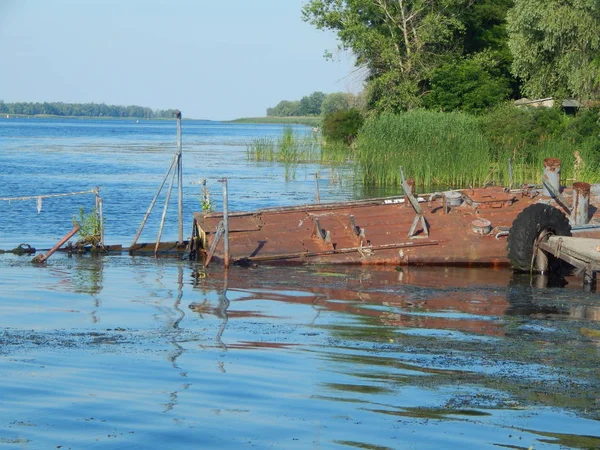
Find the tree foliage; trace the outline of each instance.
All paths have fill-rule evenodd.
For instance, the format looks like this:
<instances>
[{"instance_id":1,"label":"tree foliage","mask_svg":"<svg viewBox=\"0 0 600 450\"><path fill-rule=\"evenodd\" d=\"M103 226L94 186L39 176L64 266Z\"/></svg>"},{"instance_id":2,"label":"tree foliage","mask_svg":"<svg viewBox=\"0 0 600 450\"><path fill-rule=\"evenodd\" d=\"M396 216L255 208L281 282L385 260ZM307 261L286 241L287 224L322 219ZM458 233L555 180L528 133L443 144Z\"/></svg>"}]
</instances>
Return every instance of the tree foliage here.
<instances>
[{"instance_id":1,"label":"tree foliage","mask_svg":"<svg viewBox=\"0 0 600 450\"><path fill-rule=\"evenodd\" d=\"M359 110L352 108L353 109L341 110L325 115L323 122L323 128L322 132L324 137L333 141L342 141L347 144L351 144L357 136L361 127L362 127L364 120Z\"/></svg>"},{"instance_id":2,"label":"tree foliage","mask_svg":"<svg viewBox=\"0 0 600 450\"><path fill-rule=\"evenodd\" d=\"M0 114L23 115L47 115L81 117L103 117L126 118L173 118L175 109L161 110L152 110L151 108L132 105L128 106L120 106L91 103L78 104L57 102L50 102L37 103L27 102L5 103L0 99Z\"/></svg>"},{"instance_id":3,"label":"tree foliage","mask_svg":"<svg viewBox=\"0 0 600 450\"><path fill-rule=\"evenodd\" d=\"M596 0L515 0L515 6L510 11L507 18L509 35L509 46L514 58L513 73L522 80L524 93L534 98L547 97L565 98L571 96L584 99L597 98L600 90L600 2Z\"/></svg>"},{"instance_id":4,"label":"tree foliage","mask_svg":"<svg viewBox=\"0 0 600 450\"><path fill-rule=\"evenodd\" d=\"M444 65L435 71L430 81L431 91L424 98L424 104L430 108L448 112L458 110L470 113L482 113L492 106L496 105L506 100L510 94L511 90L509 81L495 70L495 61L491 59L485 59L483 53L476 58L464 59Z\"/></svg>"},{"instance_id":5,"label":"tree foliage","mask_svg":"<svg viewBox=\"0 0 600 450\"><path fill-rule=\"evenodd\" d=\"M420 105L420 96L423 92L423 83L435 68L461 53L460 38L465 26L460 19L461 13L471 4L473 0L312 0L303 7L303 19L320 29L328 29L337 33L341 48L352 51L356 57L357 65L366 68L368 72L368 86L370 107L380 111L392 111L411 108Z\"/></svg>"}]
</instances>

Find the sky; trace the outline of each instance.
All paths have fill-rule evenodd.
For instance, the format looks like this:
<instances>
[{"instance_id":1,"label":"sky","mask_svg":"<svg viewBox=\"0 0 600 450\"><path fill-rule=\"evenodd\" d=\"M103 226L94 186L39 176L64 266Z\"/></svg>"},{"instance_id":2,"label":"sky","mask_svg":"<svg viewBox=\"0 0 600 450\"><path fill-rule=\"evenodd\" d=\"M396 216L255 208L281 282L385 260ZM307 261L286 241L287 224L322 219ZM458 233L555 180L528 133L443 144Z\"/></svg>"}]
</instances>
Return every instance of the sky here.
<instances>
[{"instance_id":1,"label":"sky","mask_svg":"<svg viewBox=\"0 0 600 450\"><path fill-rule=\"evenodd\" d=\"M0 100L7 102L33 102L98 103L145 106L154 109L179 109L186 118L222 120L266 115L266 109L284 100L297 100L316 91L358 93L363 84L355 69L352 55L338 51L335 33L318 30L301 19L301 9L306 0L0 0ZM323 58L325 51L334 51L334 62Z\"/></svg>"}]
</instances>

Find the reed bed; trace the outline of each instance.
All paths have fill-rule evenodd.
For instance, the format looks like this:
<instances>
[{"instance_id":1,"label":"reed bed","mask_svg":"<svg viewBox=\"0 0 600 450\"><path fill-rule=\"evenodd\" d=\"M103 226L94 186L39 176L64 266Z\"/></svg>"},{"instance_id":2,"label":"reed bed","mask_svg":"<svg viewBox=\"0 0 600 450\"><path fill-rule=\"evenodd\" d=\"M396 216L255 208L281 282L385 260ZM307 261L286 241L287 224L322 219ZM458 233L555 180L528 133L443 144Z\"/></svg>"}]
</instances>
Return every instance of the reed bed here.
<instances>
[{"instance_id":1,"label":"reed bed","mask_svg":"<svg viewBox=\"0 0 600 450\"><path fill-rule=\"evenodd\" d=\"M269 162L296 163L320 161L321 157L320 140L312 134L295 131L292 127L285 127L282 136L275 138L258 138L254 140L247 145L247 159L251 161L264 162Z\"/></svg>"},{"instance_id":2,"label":"reed bed","mask_svg":"<svg viewBox=\"0 0 600 450\"><path fill-rule=\"evenodd\" d=\"M400 168L402 167L407 178L414 178L417 184L422 186L441 185L455 186L478 185L485 183L490 177L492 162L489 142L478 129L476 118L464 114L454 113L438 113L422 110L418 110L398 115L384 115L368 120L363 127L357 139L356 162L365 185L380 186L396 186L401 183Z\"/></svg>"},{"instance_id":3,"label":"reed bed","mask_svg":"<svg viewBox=\"0 0 600 450\"><path fill-rule=\"evenodd\" d=\"M407 178L414 178L418 186L464 187L489 184L510 185L508 158L512 160L513 186L525 184L540 184L543 167L543 160L549 156L562 159L562 177L565 184L576 181L599 182L600 154L591 142L577 144L558 138L543 137L535 142L515 146L495 144L488 136L477 117L459 113L446 113L418 110L397 115L383 115L367 121L358 136L356 150L357 171L365 186L399 186L401 166Z\"/></svg>"}]
</instances>

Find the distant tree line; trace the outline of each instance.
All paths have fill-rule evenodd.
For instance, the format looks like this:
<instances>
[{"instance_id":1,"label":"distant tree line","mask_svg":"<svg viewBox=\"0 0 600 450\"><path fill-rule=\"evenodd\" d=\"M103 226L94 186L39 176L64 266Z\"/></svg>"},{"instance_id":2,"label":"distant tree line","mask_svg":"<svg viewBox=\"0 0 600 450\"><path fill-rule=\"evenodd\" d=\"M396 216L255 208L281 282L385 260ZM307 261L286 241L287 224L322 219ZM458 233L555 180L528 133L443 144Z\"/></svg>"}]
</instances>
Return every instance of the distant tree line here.
<instances>
[{"instance_id":1,"label":"distant tree line","mask_svg":"<svg viewBox=\"0 0 600 450\"><path fill-rule=\"evenodd\" d=\"M349 93L340 92L328 94L318 91L295 101L283 100L274 107L267 109L267 116L274 117L314 116L325 115L341 110L346 110L352 108L361 108L362 97Z\"/></svg>"},{"instance_id":2,"label":"distant tree line","mask_svg":"<svg viewBox=\"0 0 600 450\"><path fill-rule=\"evenodd\" d=\"M23 115L44 115L86 117L136 118L152 119L153 118L170 118L174 117L175 109L160 110L156 110L146 107L132 105L128 106L107 105L103 103L84 103L80 104L57 102L48 102L38 103L26 102L6 103L0 99L0 114Z\"/></svg>"}]
</instances>

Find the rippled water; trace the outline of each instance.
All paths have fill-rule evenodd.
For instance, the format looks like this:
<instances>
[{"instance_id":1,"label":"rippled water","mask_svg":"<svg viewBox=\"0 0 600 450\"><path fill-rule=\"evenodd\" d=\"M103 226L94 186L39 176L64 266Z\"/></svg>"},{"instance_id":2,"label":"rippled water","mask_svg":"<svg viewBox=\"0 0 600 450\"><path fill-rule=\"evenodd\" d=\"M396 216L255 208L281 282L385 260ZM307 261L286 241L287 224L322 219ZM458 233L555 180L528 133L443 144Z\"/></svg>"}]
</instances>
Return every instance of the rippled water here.
<instances>
[{"instance_id":1,"label":"rippled water","mask_svg":"<svg viewBox=\"0 0 600 450\"><path fill-rule=\"evenodd\" d=\"M597 294L582 292L575 277L566 288L539 289L506 270L407 268L299 267L234 267L226 273L217 266L205 270L196 262L123 256L68 256L61 252L41 266L30 264L31 256L0 255L0 448L302 448L519 449L600 448L600 305ZM129 129L138 123L115 123L115 138L102 131L79 128L111 127L113 122L84 124L65 121L65 129L46 120L40 133L0 121L0 196L37 194L101 185L107 211L107 240L118 243L132 237L175 149L170 140L173 123L148 124L162 129L138 135ZM203 124L195 124L196 133L184 134L184 149L186 206L189 211L197 209L197 178L231 177L233 210L313 200L315 167L300 168L295 181L285 183L283 166L245 162L244 138L262 133L276 135L281 128L222 124L232 136L203 137ZM0 204L0 249L26 239L34 246L50 244L70 227L70 217L81 203L82 199L46 202L39 216L34 202ZM348 198L355 194L350 186L323 183L326 198Z\"/></svg>"}]
</instances>

